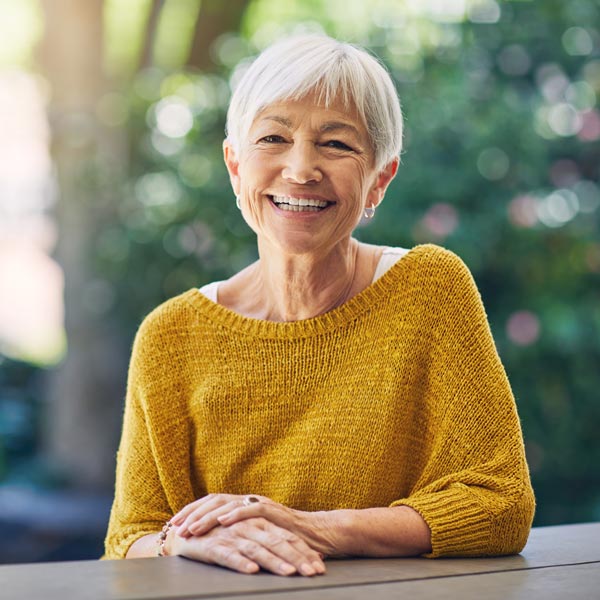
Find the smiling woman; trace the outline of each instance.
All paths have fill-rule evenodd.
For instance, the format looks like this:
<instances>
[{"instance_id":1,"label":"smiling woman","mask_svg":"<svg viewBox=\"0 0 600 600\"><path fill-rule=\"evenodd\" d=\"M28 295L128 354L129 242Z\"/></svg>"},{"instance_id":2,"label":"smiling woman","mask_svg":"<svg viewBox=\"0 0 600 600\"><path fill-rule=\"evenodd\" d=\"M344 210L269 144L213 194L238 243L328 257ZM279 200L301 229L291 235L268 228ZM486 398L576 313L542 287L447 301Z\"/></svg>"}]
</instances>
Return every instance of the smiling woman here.
<instances>
[{"instance_id":1,"label":"smiling woman","mask_svg":"<svg viewBox=\"0 0 600 600\"><path fill-rule=\"evenodd\" d=\"M106 542L106 558L175 554L253 574L261 568L282 575L324 573L326 556L471 556L517 553L525 544L533 516L534 502L515 403L493 341L477 289L465 264L451 252L431 244L410 250L362 244L351 237L361 218L372 216L397 171L402 137L402 119L398 98L386 70L366 51L319 35L285 40L266 50L248 70L232 97L223 154L239 209L257 237L260 259L229 279L189 291L161 305L146 318L137 335L131 361L122 439L118 457L116 491Z\"/></svg>"}]
</instances>

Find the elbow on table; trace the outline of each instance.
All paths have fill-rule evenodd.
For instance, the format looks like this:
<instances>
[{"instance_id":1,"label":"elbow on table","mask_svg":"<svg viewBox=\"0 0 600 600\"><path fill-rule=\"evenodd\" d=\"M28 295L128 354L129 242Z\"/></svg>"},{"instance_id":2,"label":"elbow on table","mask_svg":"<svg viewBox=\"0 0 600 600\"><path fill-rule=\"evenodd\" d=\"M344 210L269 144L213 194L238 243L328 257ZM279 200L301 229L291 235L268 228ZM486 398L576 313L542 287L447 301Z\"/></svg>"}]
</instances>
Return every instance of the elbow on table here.
<instances>
[{"instance_id":1,"label":"elbow on table","mask_svg":"<svg viewBox=\"0 0 600 600\"><path fill-rule=\"evenodd\" d=\"M504 555L511 555L520 553L526 545L531 528L535 511L535 499L532 488L528 487L521 496L509 509L493 522L490 538L490 554L499 556Z\"/></svg>"},{"instance_id":2,"label":"elbow on table","mask_svg":"<svg viewBox=\"0 0 600 600\"><path fill-rule=\"evenodd\" d=\"M430 558L447 557L483 557L512 555L520 553L526 545L531 528L535 509L535 501L533 492L529 486L500 513L487 513L483 506L480 506L480 519L468 518L461 522L457 520L451 529L445 527L439 528L432 523L433 543L433 549L431 553L423 556Z\"/></svg>"}]
</instances>

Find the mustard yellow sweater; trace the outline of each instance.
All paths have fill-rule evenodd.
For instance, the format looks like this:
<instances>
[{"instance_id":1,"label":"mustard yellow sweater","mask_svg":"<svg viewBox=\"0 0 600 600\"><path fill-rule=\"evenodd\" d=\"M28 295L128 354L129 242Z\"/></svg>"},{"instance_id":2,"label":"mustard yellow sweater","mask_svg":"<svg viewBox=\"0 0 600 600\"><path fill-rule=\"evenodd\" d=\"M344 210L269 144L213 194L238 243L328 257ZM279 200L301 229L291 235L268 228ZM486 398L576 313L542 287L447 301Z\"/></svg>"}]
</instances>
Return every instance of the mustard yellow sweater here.
<instances>
[{"instance_id":1,"label":"mustard yellow sweater","mask_svg":"<svg viewBox=\"0 0 600 600\"><path fill-rule=\"evenodd\" d=\"M130 367L122 439L117 458L116 491L106 541L106 558L122 558L136 538L159 530L167 519L189 502L211 492L262 494L291 507L306 511L407 505L419 512L431 528L433 552L428 556L459 555L467 556L515 553L524 547L533 517L534 501L515 404L507 378L496 351L478 291L468 269L455 254L434 245L416 246L381 278L345 304L321 316L297 322L277 323L246 318L212 302L194 289L164 303L145 319L136 337Z\"/></svg>"}]
</instances>

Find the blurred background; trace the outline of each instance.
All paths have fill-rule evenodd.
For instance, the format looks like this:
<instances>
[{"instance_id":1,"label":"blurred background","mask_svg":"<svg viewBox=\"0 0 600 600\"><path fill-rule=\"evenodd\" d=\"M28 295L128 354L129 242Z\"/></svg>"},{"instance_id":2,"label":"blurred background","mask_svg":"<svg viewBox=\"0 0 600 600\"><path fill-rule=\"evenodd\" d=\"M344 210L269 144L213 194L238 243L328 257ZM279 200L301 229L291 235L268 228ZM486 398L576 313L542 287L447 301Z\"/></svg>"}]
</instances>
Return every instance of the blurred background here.
<instances>
[{"instance_id":1,"label":"blurred background","mask_svg":"<svg viewBox=\"0 0 600 600\"><path fill-rule=\"evenodd\" d=\"M145 314L163 300L195 286L229 276L256 258L255 241L236 208L221 157L225 113L231 89L250 59L272 41L293 31L320 31L367 46L385 62L397 83L407 122L402 166L373 222L356 233L364 241L409 247L422 242L436 242L458 253L470 267L481 290L497 345L516 394L538 506L535 525L600 520L600 109L600 0L285 0L0 0L0 523L6 543L0 544L0 563L96 558L100 555L112 493L115 453L119 437L128 358L134 333Z\"/></svg>"}]
</instances>

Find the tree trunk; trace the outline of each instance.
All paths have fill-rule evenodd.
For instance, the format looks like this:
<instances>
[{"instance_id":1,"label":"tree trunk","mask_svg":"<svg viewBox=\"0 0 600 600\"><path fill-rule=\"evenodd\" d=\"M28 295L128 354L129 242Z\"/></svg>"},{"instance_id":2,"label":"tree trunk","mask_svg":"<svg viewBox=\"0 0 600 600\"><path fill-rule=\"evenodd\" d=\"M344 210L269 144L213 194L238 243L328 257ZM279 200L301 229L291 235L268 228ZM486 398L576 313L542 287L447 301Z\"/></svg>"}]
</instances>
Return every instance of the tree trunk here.
<instances>
[{"instance_id":1,"label":"tree trunk","mask_svg":"<svg viewBox=\"0 0 600 600\"><path fill-rule=\"evenodd\" d=\"M106 207L99 188L92 183L109 156L118 161L124 154L124 145L116 129L109 130L101 124L96 116L96 104L109 87L102 70L102 19L103 0L44 0L46 35L40 47L40 61L51 85L50 121L52 130L52 152L58 180L57 220L60 232L56 255L65 272L65 307L68 354L60 368L49 376L49 392L44 437L49 462L76 487L109 489L114 479L114 458L119 428L127 358L118 335L97 309L94 289L98 289L88 258L93 252L90 246L99 225L99 216Z\"/></svg>"},{"instance_id":2,"label":"tree trunk","mask_svg":"<svg viewBox=\"0 0 600 600\"><path fill-rule=\"evenodd\" d=\"M213 42L221 35L228 32L238 31L244 12L249 0L231 0L227 2L220 0L202 0L197 22L196 29L187 65L195 67L203 71L214 71L215 65L210 53Z\"/></svg>"},{"instance_id":3,"label":"tree trunk","mask_svg":"<svg viewBox=\"0 0 600 600\"><path fill-rule=\"evenodd\" d=\"M147 27L145 32L143 48L139 67L144 68L152 66L153 62L152 57L154 44L161 12L164 4L164 0L152 0L152 5Z\"/></svg>"}]
</instances>

